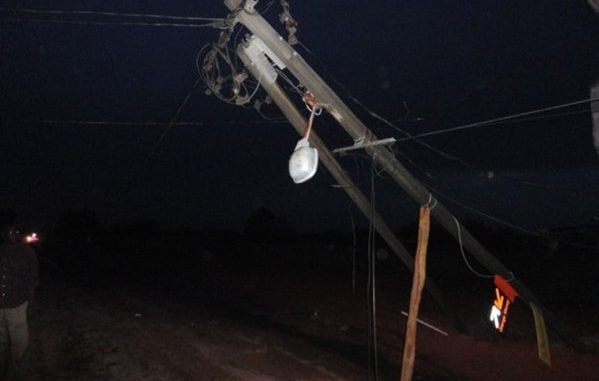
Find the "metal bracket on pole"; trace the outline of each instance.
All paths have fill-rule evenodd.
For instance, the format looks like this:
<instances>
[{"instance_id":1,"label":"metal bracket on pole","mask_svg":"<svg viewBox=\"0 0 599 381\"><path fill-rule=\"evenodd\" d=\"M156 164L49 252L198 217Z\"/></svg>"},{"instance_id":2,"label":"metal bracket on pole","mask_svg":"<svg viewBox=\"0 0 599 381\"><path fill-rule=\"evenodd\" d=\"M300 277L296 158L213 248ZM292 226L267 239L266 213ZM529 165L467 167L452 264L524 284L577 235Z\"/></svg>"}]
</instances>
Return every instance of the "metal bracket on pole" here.
<instances>
[{"instance_id":1,"label":"metal bracket on pole","mask_svg":"<svg viewBox=\"0 0 599 381\"><path fill-rule=\"evenodd\" d=\"M244 6L244 10L250 13L252 13L256 12L255 7L259 0L246 0Z\"/></svg>"}]
</instances>

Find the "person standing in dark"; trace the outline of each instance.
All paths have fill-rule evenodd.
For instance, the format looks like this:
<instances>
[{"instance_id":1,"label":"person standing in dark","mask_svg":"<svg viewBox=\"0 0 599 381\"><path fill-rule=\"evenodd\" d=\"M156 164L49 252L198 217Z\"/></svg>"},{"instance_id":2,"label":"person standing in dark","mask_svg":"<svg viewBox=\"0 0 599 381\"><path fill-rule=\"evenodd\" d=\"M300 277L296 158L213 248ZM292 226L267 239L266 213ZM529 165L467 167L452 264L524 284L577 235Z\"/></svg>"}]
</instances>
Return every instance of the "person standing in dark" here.
<instances>
[{"instance_id":1,"label":"person standing in dark","mask_svg":"<svg viewBox=\"0 0 599 381\"><path fill-rule=\"evenodd\" d=\"M38 262L35 252L29 247L19 241L20 234L13 224L0 224L0 356L0 379L7 380L13 377L18 379L20 374L27 370L24 360L29 341L29 332L27 318L28 306L32 300L38 278Z\"/></svg>"}]
</instances>

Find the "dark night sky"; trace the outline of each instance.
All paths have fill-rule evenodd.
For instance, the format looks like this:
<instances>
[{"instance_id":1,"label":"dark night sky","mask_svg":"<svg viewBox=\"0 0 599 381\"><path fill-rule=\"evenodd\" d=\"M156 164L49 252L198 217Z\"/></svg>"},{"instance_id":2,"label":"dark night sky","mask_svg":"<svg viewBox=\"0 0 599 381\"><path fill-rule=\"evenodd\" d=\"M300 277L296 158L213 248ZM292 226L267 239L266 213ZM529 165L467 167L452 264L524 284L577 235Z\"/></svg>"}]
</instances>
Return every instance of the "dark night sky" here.
<instances>
[{"instance_id":1,"label":"dark night sky","mask_svg":"<svg viewBox=\"0 0 599 381\"><path fill-rule=\"evenodd\" d=\"M198 91L177 120L206 123L200 126L175 126L149 160L145 160L162 131L162 126L109 126L38 123L42 120L69 120L167 122L196 79L195 57L202 45L214 41L218 32L212 29L194 29L75 25L6 21L15 14L5 11L0 12L0 172L0 208L15 208L26 223L48 227L66 209L94 209L105 223L155 219L169 226L240 228L254 207L265 206L302 229L349 228L349 198L332 186L333 179L321 169L315 179L300 186L293 185L287 174L287 161L298 137L287 124L263 123L255 110L236 108ZM292 12L299 24L298 38L314 52L318 59L297 48L326 80L335 79L364 104L414 134L586 98L590 83L599 79L599 19L584 1L479 2L467 7L454 2L349 0L321 2L291 1ZM399 158L421 179L453 198L510 221L530 227L585 224L599 216L599 159L592 146L590 113L497 126L427 138L427 142L474 165L475 170L447 160L411 142L398 144ZM70 1L1 1L1 7L152 13L191 16L222 17L228 11L220 1ZM377 204L396 225L416 218L416 208L390 180L377 179ZM351 144L332 121L321 118L315 123L318 131L332 148ZM368 190L369 164L361 158L343 158L342 162L357 180ZM375 121L348 99L348 103L380 137L403 136ZM279 9L276 3L266 16L283 33L277 18ZM263 111L274 118L282 116L273 107ZM463 209L447 201L448 206L459 215Z\"/></svg>"}]
</instances>

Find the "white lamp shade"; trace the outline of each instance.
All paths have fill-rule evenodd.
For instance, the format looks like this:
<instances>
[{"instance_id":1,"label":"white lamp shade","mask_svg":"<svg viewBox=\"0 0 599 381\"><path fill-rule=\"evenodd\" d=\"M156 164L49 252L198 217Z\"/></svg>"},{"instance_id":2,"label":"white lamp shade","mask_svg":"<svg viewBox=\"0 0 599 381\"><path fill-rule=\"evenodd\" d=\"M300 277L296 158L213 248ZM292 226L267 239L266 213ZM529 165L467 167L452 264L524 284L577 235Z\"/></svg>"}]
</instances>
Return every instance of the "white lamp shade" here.
<instances>
[{"instance_id":1,"label":"white lamp shade","mask_svg":"<svg viewBox=\"0 0 599 381\"><path fill-rule=\"evenodd\" d=\"M299 140L292 155L289 160L289 173L295 184L302 183L312 178L316 173L318 166L318 151L309 145L307 138L304 138Z\"/></svg>"}]
</instances>

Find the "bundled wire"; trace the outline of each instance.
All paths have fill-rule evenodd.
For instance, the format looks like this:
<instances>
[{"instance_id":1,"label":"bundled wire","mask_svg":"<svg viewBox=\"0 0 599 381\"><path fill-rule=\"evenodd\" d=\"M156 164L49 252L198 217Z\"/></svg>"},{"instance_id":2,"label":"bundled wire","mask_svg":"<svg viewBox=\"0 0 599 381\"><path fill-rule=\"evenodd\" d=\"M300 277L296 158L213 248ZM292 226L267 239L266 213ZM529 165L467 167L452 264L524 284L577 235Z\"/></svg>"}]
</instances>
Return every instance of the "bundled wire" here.
<instances>
[{"instance_id":1,"label":"bundled wire","mask_svg":"<svg viewBox=\"0 0 599 381\"><path fill-rule=\"evenodd\" d=\"M245 0L222 21L221 32L216 42L205 46L198 52L196 59L197 70L207 87L207 95L213 94L223 102L239 106L244 106L250 103L258 92L260 85L260 77L257 81L252 81L244 69L240 68L235 52L229 46L231 42L235 46L237 42L241 29L233 35L239 13L243 12L251 14L264 13L270 9L275 0L271 0L261 12L254 10L257 0ZM291 15L289 1L279 0L282 11L279 16L281 22L285 27L288 33L288 40L291 45L298 43L295 33L298 25ZM263 102L256 100L253 107L262 115L260 107L263 103L269 103L268 98ZM281 76L285 74L281 71L277 70ZM288 77L284 76L285 80L291 82ZM318 109L316 115L320 115Z\"/></svg>"},{"instance_id":2,"label":"bundled wire","mask_svg":"<svg viewBox=\"0 0 599 381\"><path fill-rule=\"evenodd\" d=\"M244 5L242 5L234 10L224 19L222 29L216 42L209 45L205 45L198 53L196 59L196 63L199 74L208 89L207 94L213 94L222 101L233 105L242 106L248 104L257 92L259 88L260 83L251 83L249 76L243 69L238 68L239 63L236 58L235 53L231 51L228 46L232 38L237 21L237 17L240 12L244 11Z\"/></svg>"}]
</instances>

